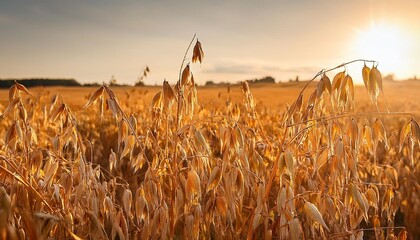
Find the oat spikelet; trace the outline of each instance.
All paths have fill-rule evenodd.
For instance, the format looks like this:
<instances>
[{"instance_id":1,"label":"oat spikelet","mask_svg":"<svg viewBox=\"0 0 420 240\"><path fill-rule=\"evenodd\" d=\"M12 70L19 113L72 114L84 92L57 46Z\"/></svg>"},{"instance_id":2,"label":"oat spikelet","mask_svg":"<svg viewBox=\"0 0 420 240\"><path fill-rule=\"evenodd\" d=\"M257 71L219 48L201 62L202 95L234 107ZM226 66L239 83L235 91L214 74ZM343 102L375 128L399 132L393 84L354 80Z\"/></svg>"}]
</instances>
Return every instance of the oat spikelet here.
<instances>
[{"instance_id":1,"label":"oat spikelet","mask_svg":"<svg viewBox=\"0 0 420 240\"><path fill-rule=\"evenodd\" d=\"M332 84L332 91L337 90L339 89L342 84L341 83L345 76L345 71L343 71L338 73L334 76Z\"/></svg>"},{"instance_id":2,"label":"oat spikelet","mask_svg":"<svg viewBox=\"0 0 420 240\"><path fill-rule=\"evenodd\" d=\"M287 170L292 180L292 182L294 182L293 180L295 176L296 164L295 158L293 156L292 152L290 150L286 150L285 153L285 162Z\"/></svg>"},{"instance_id":3,"label":"oat spikelet","mask_svg":"<svg viewBox=\"0 0 420 240\"><path fill-rule=\"evenodd\" d=\"M182 73L181 82L181 86L184 86L189 85L190 81L190 77L191 73L189 63L184 69Z\"/></svg>"},{"instance_id":4,"label":"oat spikelet","mask_svg":"<svg viewBox=\"0 0 420 240\"><path fill-rule=\"evenodd\" d=\"M317 98L320 98L325 89L325 85L324 80L322 77L318 84L316 90L316 94ZM309 101L307 102L311 102L313 101Z\"/></svg>"},{"instance_id":5,"label":"oat spikelet","mask_svg":"<svg viewBox=\"0 0 420 240\"><path fill-rule=\"evenodd\" d=\"M351 183L349 186L349 190L351 197L355 200L359 207L363 212L364 214L365 220L367 220L368 216L367 217L368 211L368 207L369 207L365 201L362 195L355 184Z\"/></svg>"},{"instance_id":6,"label":"oat spikelet","mask_svg":"<svg viewBox=\"0 0 420 240\"><path fill-rule=\"evenodd\" d=\"M154 108L159 109L161 108L162 98L162 91L160 91L156 93L152 100L152 102L151 106Z\"/></svg>"},{"instance_id":7,"label":"oat spikelet","mask_svg":"<svg viewBox=\"0 0 420 240\"><path fill-rule=\"evenodd\" d=\"M400 133L399 144L399 152L401 152L403 145L404 142L407 137L408 137L412 130L411 131L412 126L411 121L406 123L405 123L402 128Z\"/></svg>"},{"instance_id":8,"label":"oat spikelet","mask_svg":"<svg viewBox=\"0 0 420 240\"><path fill-rule=\"evenodd\" d=\"M4 231L5 232L8 225L8 219L11 213L11 208L12 208L11 204L11 200L5 189L2 187L0 187L0 232L3 236Z\"/></svg>"},{"instance_id":9,"label":"oat spikelet","mask_svg":"<svg viewBox=\"0 0 420 240\"><path fill-rule=\"evenodd\" d=\"M313 204L309 202L305 202L304 206L304 210L307 216L314 221L320 224L328 231L329 231L329 229L324 221L322 216L317 207Z\"/></svg>"},{"instance_id":10,"label":"oat spikelet","mask_svg":"<svg viewBox=\"0 0 420 240\"><path fill-rule=\"evenodd\" d=\"M133 135L128 135L124 140L124 148L122 153L120 157L120 159L121 159L127 155L128 153L131 157L134 146L135 140L135 136Z\"/></svg>"},{"instance_id":11,"label":"oat spikelet","mask_svg":"<svg viewBox=\"0 0 420 240\"><path fill-rule=\"evenodd\" d=\"M17 87L15 83L14 85L12 85L9 89L9 101L12 101L14 98L15 100L15 98L17 94Z\"/></svg>"},{"instance_id":12,"label":"oat spikelet","mask_svg":"<svg viewBox=\"0 0 420 240\"><path fill-rule=\"evenodd\" d=\"M398 235L398 240L407 240L408 238L408 233L404 228L403 231L402 229Z\"/></svg>"},{"instance_id":13,"label":"oat spikelet","mask_svg":"<svg viewBox=\"0 0 420 240\"><path fill-rule=\"evenodd\" d=\"M419 122L416 122L413 118L411 121L411 135L413 143L415 144L417 143L420 147L420 127L418 123Z\"/></svg>"},{"instance_id":14,"label":"oat spikelet","mask_svg":"<svg viewBox=\"0 0 420 240\"><path fill-rule=\"evenodd\" d=\"M15 84L18 90L22 91L31 96L32 96L28 90L25 86L21 84L16 82Z\"/></svg>"},{"instance_id":15,"label":"oat spikelet","mask_svg":"<svg viewBox=\"0 0 420 240\"><path fill-rule=\"evenodd\" d=\"M191 199L192 198L194 194L198 194L200 197L201 193L200 180L199 176L196 171L192 169L188 172L186 188L186 192L187 198Z\"/></svg>"},{"instance_id":16,"label":"oat spikelet","mask_svg":"<svg viewBox=\"0 0 420 240\"><path fill-rule=\"evenodd\" d=\"M371 188L370 188L366 190L365 195L369 205L372 206L377 209L378 207L378 198L376 192Z\"/></svg>"},{"instance_id":17,"label":"oat spikelet","mask_svg":"<svg viewBox=\"0 0 420 240\"><path fill-rule=\"evenodd\" d=\"M376 106L378 109L378 100L379 92L382 91L382 78L381 74L377 68L376 66L373 66L369 73L368 84L368 91L372 101Z\"/></svg>"},{"instance_id":18,"label":"oat spikelet","mask_svg":"<svg viewBox=\"0 0 420 240\"><path fill-rule=\"evenodd\" d=\"M369 91L369 80L370 68L366 66L366 63L364 63L364 65L362 69L362 76L366 90Z\"/></svg>"},{"instance_id":19,"label":"oat spikelet","mask_svg":"<svg viewBox=\"0 0 420 240\"><path fill-rule=\"evenodd\" d=\"M302 234L302 229L298 218L294 218L289 222L289 226L290 238L292 240L299 240Z\"/></svg>"},{"instance_id":20,"label":"oat spikelet","mask_svg":"<svg viewBox=\"0 0 420 240\"><path fill-rule=\"evenodd\" d=\"M163 96L164 104L165 108L168 108L171 101L175 98L175 94L172 88L166 80L165 80L163 84Z\"/></svg>"},{"instance_id":21,"label":"oat spikelet","mask_svg":"<svg viewBox=\"0 0 420 240\"><path fill-rule=\"evenodd\" d=\"M201 42L197 40L197 41L194 47L193 52L192 62L194 63L198 61L201 63L202 63L202 60L204 56L204 53L202 49Z\"/></svg>"},{"instance_id":22,"label":"oat spikelet","mask_svg":"<svg viewBox=\"0 0 420 240\"><path fill-rule=\"evenodd\" d=\"M124 211L128 217L129 216L131 215L132 196L132 193L130 189L125 189L122 196L122 200Z\"/></svg>"},{"instance_id":23,"label":"oat spikelet","mask_svg":"<svg viewBox=\"0 0 420 240\"><path fill-rule=\"evenodd\" d=\"M318 156L316 159L314 166L314 170L317 171L326 163L329 157L329 149L324 149Z\"/></svg>"},{"instance_id":24,"label":"oat spikelet","mask_svg":"<svg viewBox=\"0 0 420 240\"><path fill-rule=\"evenodd\" d=\"M198 131L196 130L194 133L194 139L196 143L196 144L200 146L200 149L204 149L208 155L209 154L211 153L209 146L206 140L202 134Z\"/></svg>"},{"instance_id":25,"label":"oat spikelet","mask_svg":"<svg viewBox=\"0 0 420 240\"><path fill-rule=\"evenodd\" d=\"M257 212L254 216L252 226L252 230L255 230L260 224L261 217L261 213Z\"/></svg>"},{"instance_id":26,"label":"oat spikelet","mask_svg":"<svg viewBox=\"0 0 420 240\"><path fill-rule=\"evenodd\" d=\"M323 82L325 86L325 90L327 90L329 94L331 94L332 88L331 82L329 78L325 73L322 77Z\"/></svg>"},{"instance_id":27,"label":"oat spikelet","mask_svg":"<svg viewBox=\"0 0 420 240\"><path fill-rule=\"evenodd\" d=\"M385 128L382 122L378 119L376 119L373 125L373 136L375 140L376 143L382 140L386 147L387 145L387 138Z\"/></svg>"},{"instance_id":28,"label":"oat spikelet","mask_svg":"<svg viewBox=\"0 0 420 240\"><path fill-rule=\"evenodd\" d=\"M52 121L56 121L58 117L62 115L65 112L66 106L65 104L61 104L50 116L50 118Z\"/></svg>"},{"instance_id":29,"label":"oat spikelet","mask_svg":"<svg viewBox=\"0 0 420 240\"><path fill-rule=\"evenodd\" d=\"M18 123L13 123L8 129L6 133L5 139L5 143L8 145L17 138L17 133L16 124Z\"/></svg>"},{"instance_id":30,"label":"oat spikelet","mask_svg":"<svg viewBox=\"0 0 420 240\"><path fill-rule=\"evenodd\" d=\"M222 168L221 168L218 166L216 166L211 172L208 186L206 192L212 190L217 187L222 177Z\"/></svg>"},{"instance_id":31,"label":"oat spikelet","mask_svg":"<svg viewBox=\"0 0 420 240\"><path fill-rule=\"evenodd\" d=\"M93 93L89 100L85 105L83 108L84 109L85 109L95 102L98 99L103 96L104 92L104 86L102 86Z\"/></svg>"}]
</instances>

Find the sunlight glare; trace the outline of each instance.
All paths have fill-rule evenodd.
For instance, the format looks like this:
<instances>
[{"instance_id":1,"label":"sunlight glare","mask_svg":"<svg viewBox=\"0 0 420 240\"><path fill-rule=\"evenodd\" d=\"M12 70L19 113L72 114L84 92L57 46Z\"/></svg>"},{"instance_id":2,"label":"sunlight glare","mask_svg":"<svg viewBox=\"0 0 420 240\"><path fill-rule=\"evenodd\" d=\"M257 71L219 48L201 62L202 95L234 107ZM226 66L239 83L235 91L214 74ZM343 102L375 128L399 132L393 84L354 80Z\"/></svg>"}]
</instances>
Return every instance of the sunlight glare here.
<instances>
[{"instance_id":1,"label":"sunlight glare","mask_svg":"<svg viewBox=\"0 0 420 240\"><path fill-rule=\"evenodd\" d=\"M377 25L373 24L369 29L359 32L359 34L356 45L356 54L364 59L375 60L379 62L379 69L388 73L394 73L399 76L404 75L407 69L404 63L409 55L409 38L396 26L384 24Z\"/></svg>"}]
</instances>

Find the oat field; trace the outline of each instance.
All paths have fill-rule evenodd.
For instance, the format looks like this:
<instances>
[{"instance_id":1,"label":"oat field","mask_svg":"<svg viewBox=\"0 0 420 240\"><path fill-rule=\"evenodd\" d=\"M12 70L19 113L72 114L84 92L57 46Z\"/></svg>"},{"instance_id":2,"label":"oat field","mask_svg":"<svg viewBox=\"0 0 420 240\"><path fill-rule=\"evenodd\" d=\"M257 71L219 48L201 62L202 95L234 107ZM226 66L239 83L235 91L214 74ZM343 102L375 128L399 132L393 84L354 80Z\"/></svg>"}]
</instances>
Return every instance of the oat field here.
<instances>
[{"instance_id":1,"label":"oat field","mask_svg":"<svg viewBox=\"0 0 420 240\"><path fill-rule=\"evenodd\" d=\"M27 88L17 83L7 91L1 91L0 148L0 238L5 239L412 239L420 236L419 158L420 130L418 121L420 117L418 91L420 84L416 82L384 82L375 62L366 61L358 76L349 76L342 65L337 74L327 70L319 72L312 82L264 85L250 85L245 82L240 85L208 87L197 87L188 64L182 64L178 83L172 86L165 81L162 87L112 87L105 85L98 88ZM203 54L200 45L193 48L193 62L202 61ZM363 79L366 86L354 86L353 78Z\"/></svg>"}]
</instances>

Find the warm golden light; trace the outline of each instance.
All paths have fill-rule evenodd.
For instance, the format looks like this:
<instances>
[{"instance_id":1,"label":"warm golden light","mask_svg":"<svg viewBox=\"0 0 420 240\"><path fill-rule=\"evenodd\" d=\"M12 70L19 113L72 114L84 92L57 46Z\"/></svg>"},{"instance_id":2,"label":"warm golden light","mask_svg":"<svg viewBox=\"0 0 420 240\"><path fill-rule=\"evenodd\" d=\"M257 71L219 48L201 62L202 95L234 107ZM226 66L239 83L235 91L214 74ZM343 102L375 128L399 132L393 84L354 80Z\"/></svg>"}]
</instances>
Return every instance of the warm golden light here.
<instances>
[{"instance_id":1,"label":"warm golden light","mask_svg":"<svg viewBox=\"0 0 420 240\"><path fill-rule=\"evenodd\" d=\"M409 54L409 39L405 33L399 27L392 25L387 25L386 23L378 25L373 24L369 29L363 31L359 31L359 35L356 44L356 54L366 59L371 59L379 62L379 68L388 73L394 73L399 76L404 76L406 73L406 65L403 63L407 61Z\"/></svg>"}]
</instances>

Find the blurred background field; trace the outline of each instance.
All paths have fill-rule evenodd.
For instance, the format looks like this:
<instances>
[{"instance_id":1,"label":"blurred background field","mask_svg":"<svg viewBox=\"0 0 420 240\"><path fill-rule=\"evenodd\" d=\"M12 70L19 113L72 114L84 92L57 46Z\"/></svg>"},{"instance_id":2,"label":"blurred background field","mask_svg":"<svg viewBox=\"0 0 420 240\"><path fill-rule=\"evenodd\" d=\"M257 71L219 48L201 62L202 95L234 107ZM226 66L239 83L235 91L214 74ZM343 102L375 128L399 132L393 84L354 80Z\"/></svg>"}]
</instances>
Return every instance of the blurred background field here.
<instances>
[{"instance_id":1,"label":"blurred background field","mask_svg":"<svg viewBox=\"0 0 420 240\"><path fill-rule=\"evenodd\" d=\"M301 90L305 86L306 82L295 82L272 84L259 83L250 85L252 92L259 107L266 108L270 111L284 111L287 105L293 103ZM390 112L408 112L413 114L416 118L420 118L420 80L408 80L406 81L390 81L384 82L384 90L389 106ZM60 94L66 103L75 111L80 110L86 102L88 98L98 87L35 87L29 88L34 95L41 94L53 95ZM139 87L124 86L112 87L120 99L130 98L150 106L153 97L157 92L162 90L162 86L147 86ZM224 84L208 86L197 87L198 97L199 104L205 106L211 104L224 104L228 93L228 85ZM376 108L370 103L369 97L364 86L358 85L355 89L355 99L357 107L364 111L377 112ZM235 102L242 103L243 99L240 84L229 85L231 99ZM0 89L0 103L4 106L8 104L8 89ZM316 82L310 84L309 88L304 97L307 98L309 94L316 86ZM379 105L383 112L387 111L382 97L380 97Z\"/></svg>"}]
</instances>

